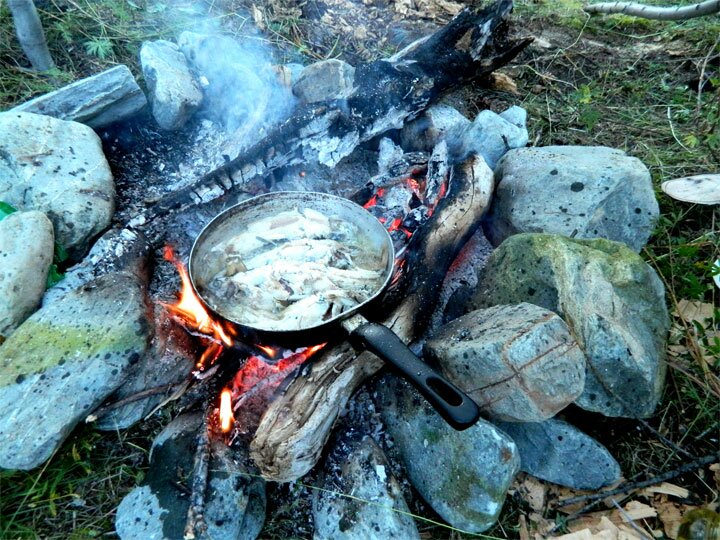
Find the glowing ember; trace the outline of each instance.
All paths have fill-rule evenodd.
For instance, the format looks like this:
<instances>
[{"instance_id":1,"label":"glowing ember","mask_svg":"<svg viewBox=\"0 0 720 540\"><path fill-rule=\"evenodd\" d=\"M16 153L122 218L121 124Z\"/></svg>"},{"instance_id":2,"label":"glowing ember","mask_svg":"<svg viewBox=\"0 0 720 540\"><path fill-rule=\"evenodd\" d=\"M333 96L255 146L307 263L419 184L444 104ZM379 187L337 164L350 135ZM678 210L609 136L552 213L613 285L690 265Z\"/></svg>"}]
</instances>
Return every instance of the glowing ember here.
<instances>
[{"instance_id":1,"label":"glowing ember","mask_svg":"<svg viewBox=\"0 0 720 540\"><path fill-rule=\"evenodd\" d=\"M277 373L283 375L277 382L278 385L286 374L293 369L304 362L314 354L325 346L325 343L322 344L302 349L273 364L267 362L259 356L251 356L246 362L236 375L233 382L233 396L237 399L241 397L261 384L266 387ZM238 408L240 402L236 402L235 408Z\"/></svg>"},{"instance_id":2,"label":"glowing ember","mask_svg":"<svg viewBox=\"0 0 720 540\"><path fill-rule=\"evenodd\" d=\"M177 259L173 250L169 245L164 248L164 258L173 264L178 271L182 284L178 302L174 304L161 303L169 312L181 320L184 325L207 336L212 342L204 352L198 362L197 367L202 368L215 362L223 350L223 345L230 346L234 344L232 337L236 334L230 325L213 319L193 290L188 273L184 265Z\"/></svg>"},{"instance_id":3,"label":"glowing ember","mask_svg":"<svg viewBox=\"0 0 720 540\"><path fill-rule=\"evenodd\" d=\"M395 218L391 223L388 228L388 232L392 232L396 230L399 230L405 234L409 239L413 233L405 228L401 227L401 218Z\"/></svg>"},{"instance_id":4,"label":"glowing ember","mask_svg":"<svg viewBox=\"0 0 720 540\"><path fill-rule=\"evenodd\" d=\"M221 395L219 413L219 418L222 432L226 433L229 432L234 422L231 400L232 392L227 388L222 391Z\"/></svg>"},{"instance_id":5,"label":"glowing ember","mask_svg":"<svg viewBox=\"0 0 720 540\"><path fill-rule=\"evenodd\" d=\"M385 189L383 188L379 188L377 192L368 200L369 201L362 206L366 209L368 209L377 205L378 201L378 199L382 197L385 193Z\"/></svg>"}]
</instances>

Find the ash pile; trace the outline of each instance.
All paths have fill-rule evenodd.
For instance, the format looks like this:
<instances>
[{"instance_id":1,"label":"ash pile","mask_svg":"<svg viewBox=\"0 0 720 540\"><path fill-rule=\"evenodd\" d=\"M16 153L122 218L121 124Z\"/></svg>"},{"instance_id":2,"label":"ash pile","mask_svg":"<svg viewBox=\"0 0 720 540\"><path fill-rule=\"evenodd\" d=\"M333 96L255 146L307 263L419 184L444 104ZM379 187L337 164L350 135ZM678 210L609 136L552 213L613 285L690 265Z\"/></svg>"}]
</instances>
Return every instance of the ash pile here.
<instances>
[{"instance_id":1,"label":"ash pile","mask_svg":"<svg viewBox=\"0 0 720 540\"><path fill-rule=\"evenodd\" d=\"M43 465L81 421L109 431L126 428L167 406L176 416L153 443L148 474L118 507L116 526L120 538L256 538L290 484L302 502L297 534L319 538L420 538L411 513L432 511L453 528L477 534L496 523L510 486L519 471L575 489L595 489L617 482L622 472L608 450L569 422L582 411L609 417L642 418L652 414L662 392L668 315L661 280L638 254L648 239L659 212L646 166L621 151L603 147L530 147L526 113L518 105L468 116L448 103L448 94L482 81L523 51L529 40L514 36L509 20L511 2L503 0L480 11L462 10L450 23L384 60L351 65L341 60L279 65L256 41L185 32L176 41L147 42L140 51L147 97L127 68L121 65L0 114L0 246L4 263L0 318L0 467L26 470ZM386 373L375 354L356 351L343 336L329 336L323 348L283 348L224 335L228 328L187 307L181 276L196 236L218 213L258 195L278 191L333 193L357 202L386 226L395 246L393 282L367 316L392 328L403 342L479 404L483 418L463 431L454 430L398 374ZM222 401L231 411L232 421L221 418Z\"/></svg>"}]
</instances>

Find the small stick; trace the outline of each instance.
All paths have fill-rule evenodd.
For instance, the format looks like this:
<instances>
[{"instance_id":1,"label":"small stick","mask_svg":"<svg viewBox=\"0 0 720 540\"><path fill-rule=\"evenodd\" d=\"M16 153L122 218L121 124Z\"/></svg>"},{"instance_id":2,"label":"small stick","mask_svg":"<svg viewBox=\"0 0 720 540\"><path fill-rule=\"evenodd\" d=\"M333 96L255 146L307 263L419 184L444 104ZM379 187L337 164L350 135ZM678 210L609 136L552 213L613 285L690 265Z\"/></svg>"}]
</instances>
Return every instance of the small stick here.
<instances>
[{"instance_id":1,"label":"small stick","mask_svg":"<svg viewBox=\"0 0 720 540\"><path fill-rule=\"evenodd\" d=\"M150 388L119 400L98 409L86 417L85 422L88 423L94 422L101 417L104 416L115 409L150 396L164 393L183 384L178 385L171 383L161 386Z\"/></svg>"},{"instance_id":2,"label":"small stick","mask_svg":"<svg viewBox=\"0 0 720 540\"><path fill-rule=\"evenodd\" d=\"M664 473L649 479L643 481L627 483L615 489L599 493L581 496L573 497L561 500L556 503L556 507L561 507L571 505L580 502L603 500L608 497L620 494L624 494L653 485L659 484L666 481L714 462L720 459L720 451L719 451L684 464L676 469Z\"/></svg>"},{"instance_id":3,"label":"small stick","mask_svg":"<svg viewBox=\"0 0 720 540\"><path fill-rule=\"evenodd\" d=\"M206 526L204 519L205 498L208 480L210 449L208 420L212 411L209 408L202 423L198 439L197 449L195 454L190 501L184 533L184 540L192 540L196 538L196 530L202 534L205 532Z\"/></svg>"},{"instance_id":4,"label":"small stick","mask_svg":"<svg viewBox=\"0 0 720 540\"><path fill-rule=\"evenodd\" d=\"M611 500L612 503L617 509L624 518L627 523L638 533L643 540L652 540L652 538L647 535L646 532L637 525L632 518L620 505L613 497Z\"/></svg>"},{"instance_id":5,"label":"small stick","mask_svg":"<svg viewBox=\"0 0 720 540\"><path fill-rule=\"evenodd\" d=\"M659 7L629 2L611 2L589 5L583 8L588 13L600 13L611 14L620 13L641 18L659 20L683 20L712 14L720 12L720 0L706 0L706 1L686 6Z\"/></svg>"}]
</instances>

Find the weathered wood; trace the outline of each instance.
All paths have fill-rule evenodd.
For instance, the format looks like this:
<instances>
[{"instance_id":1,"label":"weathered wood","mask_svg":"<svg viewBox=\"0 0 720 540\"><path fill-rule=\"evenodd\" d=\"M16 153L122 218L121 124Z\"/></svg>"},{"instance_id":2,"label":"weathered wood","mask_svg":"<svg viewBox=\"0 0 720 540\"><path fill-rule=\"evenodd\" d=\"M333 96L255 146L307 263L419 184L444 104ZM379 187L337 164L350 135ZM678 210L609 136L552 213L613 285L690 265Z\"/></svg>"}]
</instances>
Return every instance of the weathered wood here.
<instances>
[{"instance_id":1,"label":"weathered wood","mask_svg":"<svg viewBox=\"0 0 720 540\"><path fill-rule=\"evenodd\" d=\"M212 201L259 177L264 177L279 168L302 163L320 163L331 167L350 154L360 144L389 130L402 127L403 123L416 117L438 96L454 87L483 76L508 63L528 44L530 40L512 40L507 37L506 19L512 8L512 0L499 0L482 11L463 10L449 24L391 58L356 66L354 92L346 99L310 104L298 108L291 117L259 141L191 186L168 195L156 203L137 223L148 221L188 207Z\"/></svg>"},{"instance_id":2,"label":"weathered wood","mask_svg":"<svg viewBox=\"0 0 720 540\"><path fill-rule=\"evenodd\" d=\"M607 2L585 6L584 9L587 13L616 14L623 14L647 19L660 20L682 20L720 13L720 0L705 0L707 1L689 5L663 7L659 6L653 6L631 2Z\"/></svg>"},{"instance_id":3,"label":"weathered wood","mask_svg":"<svg viewBox=\"0 0 720 540\"><path fill-rule=\"evenodd\" d=\"M306 377L299 377L289 385L284 394L273 402L263 416L251 445L251 456L266 479L281 482L293 481L308 472L318 460L336 419L355 390L369 377L375 373L385 364L369 352L358 354L347 344L341 344L325 352L313 363L311 373ZM446 272L462 247L476 229L488 204L492 190L492 175L482 159L472 156L468 160L452 169L447 196L439 203L434 214L414 235L408 247L401 301L384 322L406 342L410 342L422 332L430 317Z\"/></svg>"},{"instance_id":4,"label":"weathered wood","mask_svg":"<svg viewBox=\"0 0 720 540\"><path fill-rule=\"evenodd\" d=\"M18 40L23 50L30 61L34 69L38 71L46 71L55 67L47 45L42 26L35 6L33 0L8 0L7 4L11 12Z\"/></svg>"}]
</instances>

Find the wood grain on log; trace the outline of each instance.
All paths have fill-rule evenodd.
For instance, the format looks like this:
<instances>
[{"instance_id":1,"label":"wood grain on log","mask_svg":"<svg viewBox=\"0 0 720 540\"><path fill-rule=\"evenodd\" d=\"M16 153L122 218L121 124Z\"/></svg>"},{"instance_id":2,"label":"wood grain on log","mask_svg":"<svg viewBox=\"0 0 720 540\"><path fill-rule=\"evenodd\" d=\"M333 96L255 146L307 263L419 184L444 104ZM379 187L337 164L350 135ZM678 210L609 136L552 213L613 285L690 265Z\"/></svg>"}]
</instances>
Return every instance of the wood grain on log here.
<instances>
[{"instance_id":1,"label":"wood grain on log","mask_svg":"<svg viewBox=\"0 0 720 540\"><path fill-rule=\"evenodd\" d=\"M281 482L292 481L306 474L317 462L338 416L355 390L368 378L377 372L384 364L371 353L365 352L358 354L347 344L341 344L323 353L313 364L309 376L296 379L269 407L263 416L251 445L251 456L266 479ZM434 214L415 234L408 249L403 299L383 322L392 329L406 342L410 342L422 332L428 321L447 270L465 243L476 229L488 204L492 188L492 175L482 159L472 155L468 160L452 169L448 192L437 208Z\"/></svg>"}]
</instances>

